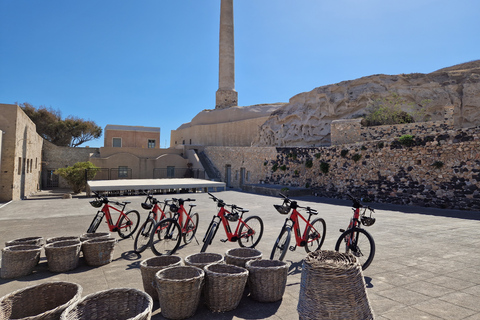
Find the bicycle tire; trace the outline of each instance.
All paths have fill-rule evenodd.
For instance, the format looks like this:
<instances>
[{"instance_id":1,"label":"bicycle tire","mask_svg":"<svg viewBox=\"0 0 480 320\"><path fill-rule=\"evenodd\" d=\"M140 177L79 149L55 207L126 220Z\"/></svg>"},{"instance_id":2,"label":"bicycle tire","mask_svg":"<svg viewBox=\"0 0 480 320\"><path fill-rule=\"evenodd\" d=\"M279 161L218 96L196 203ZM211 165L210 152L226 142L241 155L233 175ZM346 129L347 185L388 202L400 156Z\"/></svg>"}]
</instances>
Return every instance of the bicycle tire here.
<instances>
[{"instance_id":1,"label":"bicycle tire","mask_svg":"<svg viewBox=\"0 0 480 320\"><path fill-rule=\"evenodd\" d=\"M117 227L119 236L124 239L128 238L135 232L138 227L140 220L140 215L138 211L134 210L131 210L127 212L120 218L119 223Z\"/></svg>"},{"instance_id":2,"label":"bicycle tire","mask_svg":"<svg viewBox=\"0 0 480 320\"><path fill-rule=\"evenodd\" d=\"M326 224L323 218L317 218L311 222L311 226L307 227L306 237L305 250L307 253L318 250L322 247L325 239L326 229Z\"/></svg>"},{"instance_id":3,"label":"bicycle tire","mask_svg":"<svg viewBox=\"0 0 480 320\"><path fill-rule=\"evenodd\" d=\"M263 222L261 218L257 216L251 216L244 220L239 229L239 238L238 240L240 247L244 247L253 248L258 244L262 237L263 233ZM251 245L246 244L251 240ZM247 230L243 230L245 227ZM246 236L243 236L244 232Z\"/></svg>"},{"instance_id":4,"label":"bicycle tire","mask_svg":"<svg viewBox=\"0 0 480 320\"><path fill-rule=\"evenodd\" d=\"M186 228L186 232L183 235L183 239L185 244L189 244L195 236L198 226L199 217L198 213L194 213L190 215L190 219L187 219L186 225L185 230Z\"/></svg>"},{"instance_id":5,"label":"bicycle tire","mask_svg":"<svg viewBox=\"0 0 480 320\"><path fill-rule=\"evenodd\" d=\"M151 232L152 232L155 225L155 221L153 218L149 218L143 223L138 232L135 238L134 243L134 251L137 253L141 253L146 250L150 244L150 238Z\"/></svg>"},{"instance_id":6,"label":"bicycle tire","mask_svg":"<svg viewBox=\"0 0 480 320\"><path fill-rule=\"evenodd\" d=\"M342 233L338 239L335 248L336 251L340 251L340 247L344 242L345 248L344 252L342 249L342 252L351 253L356 256L364 271L370 265L373 260L375 253L375 244L372 236L368 232L363 229L354 227L356 228L349 229ZM350 245L346 242L353 236L355 236L355 241ZM370 251L366 254L364 254L365 248ZM369 241L367 245L365 245L365 241ZM365 236L365 240L363 236Z\"/></svg>"},{"instance_id":7,"label":"bicycle tire","mask_svg":"<svg viewBox=\"0 0 480 320\"><path fill-rule=\"evenodd\" d=\"M280 233L276 241L271 253L270 258L272 260L278 260L283 261L284 258L288 249L291 237L291 228L289 227L284 227Z\"/></svg>"},{"instance_id":8,"label":"bicycle tire","mask_svg":"<svg viewBox=\"0 0 480 320\"><path fill-rule=\"evenodd\" d=\"M95 233L102 220L104 215L102 211L98 211L96 215L92 221L88 229L87 228L87 233Z\"/></svg>"},{"instance_id":9,"label":"bicycle tire","mask_svg":"<svg viewBox=\"0 0 480 320\"><path fill-rule=\"evenodd\" d=\"M200 252L205 252L207 248L211 243L215 235L216 231L216 230L218 227L218 226L217 222L213 222L210 227L207 231L206 236L204 240L204 242Z\"/></svg>"},{"instance_id":10,"label":"bicycle tire","mask_svg":"<svg viewBox=\"0 0 480 320\"><path fill-rule=\"evenodd\" d=\"M150 247L154 254L158 256L165 255L172 255L178 248L180 244L182 232L177 220L170 218L160 220L155 226L154 230L151 234L150 243Z\"/></svg>"}]
</instances>

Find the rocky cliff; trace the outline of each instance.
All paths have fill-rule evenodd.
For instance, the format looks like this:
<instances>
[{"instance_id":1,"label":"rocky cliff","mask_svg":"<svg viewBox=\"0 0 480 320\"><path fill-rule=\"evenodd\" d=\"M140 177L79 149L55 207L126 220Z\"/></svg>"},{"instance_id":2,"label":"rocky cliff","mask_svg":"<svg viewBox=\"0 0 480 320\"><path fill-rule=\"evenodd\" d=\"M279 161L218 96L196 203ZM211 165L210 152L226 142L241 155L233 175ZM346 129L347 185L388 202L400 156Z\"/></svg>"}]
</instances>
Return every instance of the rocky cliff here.
<instances>
[{"instance_id":1,"label":"rocky cliff","mask_svg":"<svg viewBox=\"0 0 480 320\"><path fill-rule=\"evenodd\" d=\"M429 99L426 112L433 121L442 119L444 106L455 105L454 122L458 127L467 127L480 125L480 60L466 63L438 70L428 74L374 75L316 88L309 92L299 94L291 98L289 102L272 113L266 122L261 126L253 146L300 146L304 147L330 145L330 124L332 120L353 118L363 114L368 104L377 99L385 98L395 93L408 102L418 106Z\"/></svg>"}]
</instances>

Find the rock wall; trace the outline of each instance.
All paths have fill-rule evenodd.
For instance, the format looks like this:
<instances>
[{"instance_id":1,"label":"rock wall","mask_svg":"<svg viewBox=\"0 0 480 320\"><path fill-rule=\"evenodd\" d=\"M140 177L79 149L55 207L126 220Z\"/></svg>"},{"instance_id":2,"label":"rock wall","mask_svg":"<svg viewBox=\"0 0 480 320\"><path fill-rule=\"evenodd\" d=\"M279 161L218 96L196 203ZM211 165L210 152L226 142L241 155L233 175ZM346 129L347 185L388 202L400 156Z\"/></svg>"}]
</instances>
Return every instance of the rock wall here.
<instances>
[{"instance_id":1,"label":"rock wall","mask_svg":"<svg viewBox=\"0 0 480 320\"><path fill-rule=\"evenodd\" d=\"M396 139L314 148L226 148L216 147L213 153L211 147L205 148L218 169L230 165L232 172L238 172L241 167L250 172L251 180L245 183L264 183L296 187L307 187L322 196L343 198L348 193L377 202L459 209L480 210L480 127L446 131L436 135L419 136L415 138L413 146L404 146Z\"/></svg>"},{"instance_id":2,"label":"rock wall","mask_svg":"<svg viewBox=\"0 0 480 320\"><path fill-rule=\"evenodd\" d=\"M480 124L480 60L444 69L428 74L375 75L316 88L312 91L299 94L291 98L289 103L272 113L269 118L261 127L254 141L253 146L302 147L310 147L330 145L330 125L333 120L354 118L362 114L369 103L378 99L386 98L395 92L407 102L419 106L427 99L432 101L427 105L427 113L434 121L443 119L443 107L453 105L455 109L452 119L457 127L472 127Z\"/></svg>"}]
</instances>

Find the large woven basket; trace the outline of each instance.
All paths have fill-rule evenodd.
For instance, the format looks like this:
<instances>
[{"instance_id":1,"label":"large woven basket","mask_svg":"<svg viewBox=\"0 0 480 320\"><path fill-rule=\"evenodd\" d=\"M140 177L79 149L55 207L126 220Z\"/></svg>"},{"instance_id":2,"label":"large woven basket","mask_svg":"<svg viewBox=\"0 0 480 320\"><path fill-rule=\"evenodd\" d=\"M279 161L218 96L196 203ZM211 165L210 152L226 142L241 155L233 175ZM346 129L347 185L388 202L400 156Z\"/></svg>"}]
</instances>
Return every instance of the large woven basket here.
<instances>
[{"instance_id":1,"label":"large woven basket","mask_svg":"<svg viewBox=\"0 0 480 320\"><path fill-rule=\"evenodd\" d=\"M288 266L286 262L275 260L251 260L246 263L246 267L249 272L248 282L251 296L253 299L262 302L274 302L282 299L286 286L288 271Z\"/></svg>"},{"instance_id":2,"label":"large woven basket","mask_svg":"<svg viewBox=\"0 0 480 320\"><path fill-rule=\"evenodd\" d=\"M210 264L204 268L205 272L205 287L204 291L205 295L205 301L209 309L215 312L226 312L234 309L239 305L244 291L248 276L248 271L244 268L229 264Z\"/></svg>"},{"instance_id":3,"label":"large woven basket","mask_svg":"<svg viewBox=\"0 0 480 320\"><path fill-rule=\"evenodd\" d=\"M9 246L2 249L2 254L1 267L0 274L1 278L13 278L25 276L32 273L35 267L39 261L42 247L37 245L16 245L12 246Z\"/></svg>"},{"instance_id":4,"label":"large woven basket","mask_svg":"<svg viewBox=\"0 0 480 320\"><path fill-rule=\"evenodd\" d=\"M71 241L63 241L50 243L45 246L45 252L47 259L49 270L53 272L64 272L75 269L78 265L81 246L81 241L69 240Z\"/></svg>"},{"instance_id":5,"label":"large woven basket","mask_svg":"<svg viewBox=\"0 0 480 320\"><path fill-rule=\"evenodd\" d=\"M182 258L178 256L164 255L161 256L157 256L141 261L140 266L143 284L144 291L148 293L152 298L154 300L158 300L158 294L155 285L155 274L159 271L168 267L176 266L180 266L182 263Z\"/></svg>"},{"instance_id":6,"label":"large woven basket","mask_svg":"<svg viewBox=\"0 0 480 320\"><path fill-rule=\"evenodd\" d=\"M88 295L67 308L61 315L61 320L115 320L123 319L134 320L147 320L151 318L153 302L150 296L144 292L136 289L126 288L116 288L102 291Z\"/></svg>"},{"instance_id":7,"label":"large woven basket","mask_svg":"<svg viewBox=\"0 0 480 320\"><path fill-rule=\"evenodd\" d=\"M200 252L195 254L190 255L185 258L185 264L188 265L197 267L202 269L206 266L212 263L223 263L224 259L223 255L215 253Z\"/></svg>"},{"instance_id":8,"label":"large woven basket","mask_svg":"<svg viewBox=\"0 0 480 320\"><path fill-rule=\"evenodd\" d=\"M82 242L96 238L103 237L110 237L110 233L106 232L100 232L98 233L85 233L80 236L80 241L82 241Z\"/></svg>"},{"instance_id":9,"label":"large woven basket","mask_svg":"<svg viewBox=\"0 0 480 320\"><path fill-rule=\"evenodd\" d=\"M82 252L87 264L91 266L99 266L107 264L111 262L113 258L114 249L117 241L113 238L103 237L99 237L83 242L81 246Z\"/></svg>"},{"instance_id":10,"label":"large woven basket","mask_svg":"<svg viewBox=\"0 0 480 320\"><path fill-rule=\"evenodd\" d=\"M46 244L52 243L55 242L64 241L75 240L79 241L80 240L79 236L57 236L59 237L55 237L47 238L46 240Z\"/></svg>"},{"instance_id":11,"label":"large woven basket","mask_svg":"<svg viewBox=\"0 0 480 320\"><path fill-rule=\"evenodd\" d=\"M67 282L48 282L41 284L32 286L18 290L5 296L0 299L0 320L13 319L44 320L58 320L62 312L81 297L82 287L78 284Z\"/></svg>"},{"instance_id":12,"label":"large woven basket","mask_svg":"<svg viewBox=\"0 0 480 320\"><path fill-rule=\"evenodd\" d=\"M225 255L225 261L227 264L231 264L245 268L245 265L247 261L251 260L255 260L262 259L262 254L259 250L252 248L235 248L227 251Z\"/></svg>"},{"instance_id":13,"label":"large woven basket","mask_svg":"<svg viewBox=\"0 0 480 320\"><path fill-rule=\"evenodd\" d=\"M205 274L203 270L192 266L174 266L159 271L156 275L156 283L160 306L162 315L166 318L173 319L184 319L194 315L199 304L201 292L203 287L204 279Z\"/></svg>"},{"instance_id":14,"label":"large woven basket","mask_svg":"<svg viewBox=\"0 0 480 320\"><path fill-rule=\"evenodd\" d=\"M355 256L349 253L342 253L334 251L320 250L309 253L303 263L298 307L299 319L373 319L373 313L367 297L362 269Z\"/></svg>"},{"instance_id":15,"label":"large woven basket","mask_svg":"<svg viewBox=\"0 0 480 320\"><path fill-rule=\"evenodd\" d=\"M20 245L33 245L42 246L44 241L44 239L43 237L35 236L36 237L32 237L20 238L8 241L5 244L6 248L7 246Z\"/></svg>"}]
</instances>

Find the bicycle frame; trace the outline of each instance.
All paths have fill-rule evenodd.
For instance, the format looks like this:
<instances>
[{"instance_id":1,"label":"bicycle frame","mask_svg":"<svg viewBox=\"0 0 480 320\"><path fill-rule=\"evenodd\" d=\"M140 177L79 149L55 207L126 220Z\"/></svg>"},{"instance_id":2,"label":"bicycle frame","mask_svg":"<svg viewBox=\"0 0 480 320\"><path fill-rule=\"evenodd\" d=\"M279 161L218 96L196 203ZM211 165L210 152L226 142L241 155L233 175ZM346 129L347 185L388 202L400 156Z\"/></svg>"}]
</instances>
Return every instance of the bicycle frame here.
<instances>
[{"instance_id":1,"label":"bicycle frame","mask_svg":"<svg viewBox=\"0 0 480 320\"><path fill-rule=\"evenodd\" d=\"M101 210L98 212L102 212L106 218L107 224L109 228L110 232L117 232L120 228L118 227L121 219L123 216L127 221L131 221L130 220L126 214L125 216L124 212L125 204L121 210L116 208L112 206L107 203L105 203ZM110 208L118 212L119 216L116 223L114 225L113 223L112 216L110 212ZM122 228L128 228L128 225L126 225L126 226Z\"/></svg>"},{"instance_id":2,"label":"bicycle frame","mask_svg":"<svg viewBox=\"0 0 480 320\"><path fill-rule=\"evenodd\" d=\"M241 235L238 234L239 230L241 224L245 224L242 218L243 218L243 212L241 212L241 214L238 219L237 225L234 232L232 233L231 229L230 224L226 217L226 214L230 214L231 212L227 210L223 207L222 206L217 214L212 220L218 217L221 221L223 225L228 241L233 242L237 242Z\"/></svg>"},{"instance_id":3,"label":"bicycle frame","mask_svg":"<svg viewBox=\"0 0 480 320\"><path fill-rule=\"evenodd\" d=\"M305 247L308 242L306 238L307 238L307 233L308 227L310 227L316 231L318 231L310 224L311 216L313 214L309 214L309 216L308 220L303 217L296 209L293 209L291 214L290 217L286 218L285 222L284 227L287 226L289 220L290 221L292 222L292 226L294 233L296 241L296 245L300 247ZM301 234L299 220L299 216L305 223L305 227L302 236ZM317 239L313 239L310 241L314 241Z\"/></svg>"},{"instance_id":4,"label":"bicycle frame","mask_svg":"<svg viewBox=\"0 0 480 320\"><path fill-rule=\"evenodd\" d=\"M191 205L189 210L188 213L184 206L184 201L186 200L180 199L173 199L174 202L178 202L179 206L178 205L178 210L175 214L174 217L177 221L180 226L183 235L187 233L192 232L191 230L187 230L186 226L187 226L189 221L192 221L190 214L194 206L195 205ZM184 219L184 215L185 217L185 222Z\"/></svg>"}]
</instances>

